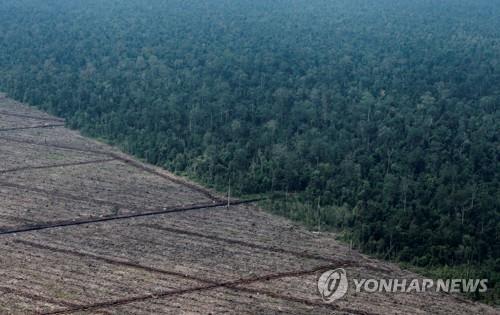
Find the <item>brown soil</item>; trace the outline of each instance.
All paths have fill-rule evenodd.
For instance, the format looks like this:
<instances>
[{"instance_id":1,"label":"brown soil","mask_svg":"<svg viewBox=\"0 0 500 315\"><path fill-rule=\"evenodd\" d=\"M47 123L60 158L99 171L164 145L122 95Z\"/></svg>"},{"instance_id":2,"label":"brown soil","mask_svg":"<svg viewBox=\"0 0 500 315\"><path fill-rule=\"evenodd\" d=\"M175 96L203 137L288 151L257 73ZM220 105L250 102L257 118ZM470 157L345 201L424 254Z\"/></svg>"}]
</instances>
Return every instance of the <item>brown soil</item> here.
<instances>
[{"instance_id":1,"label":"brown soil","mask_svg":"<svg viewBox=\"0 0 500 315\"><path fill-rule=\"evenodd\" d=\"M335 235L328 233L316 234L262 211L250 203L236 205L226 208L222 196L158 168L141 163L104 144L93 141L60 126L61 120L18 103L0 95L0 278L0 314L278 314L499 314L496 309L452 295L432 292L414 294L372 293L355 293L353 287L344 298L332 304L324 304L317 292L316 283L319 275L326 270L344 267L350 277L371 278L419 277L392 264L372 259L348 248L334 239Z\"/></svg>"}]
</instances>

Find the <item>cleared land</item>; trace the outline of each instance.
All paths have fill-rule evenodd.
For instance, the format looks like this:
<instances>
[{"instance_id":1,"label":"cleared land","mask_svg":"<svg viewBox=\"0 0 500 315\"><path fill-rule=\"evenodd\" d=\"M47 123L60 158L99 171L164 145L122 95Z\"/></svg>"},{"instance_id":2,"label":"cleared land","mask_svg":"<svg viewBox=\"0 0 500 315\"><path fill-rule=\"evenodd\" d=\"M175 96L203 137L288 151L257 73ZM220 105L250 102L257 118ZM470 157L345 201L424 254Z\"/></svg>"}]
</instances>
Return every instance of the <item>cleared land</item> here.
<instances>
[{"instance_id":1,"label":"cleared land","mask_svg":"<svg viewBox=\"0 0 500 315\"><path fill-rule=\"evenodd\" d=\"M371 259L336 242L332 233L314 234L286 221L263 212L250 203L223 207L224 200L216 194L157 168L140 163L108 146L85 138L61 126L61 120L19 104L0 95L0 278L0 314L190 314L194 313L275 314L497 314L496 310L452 295L432 293L411 294L355 293L353 287L345 298L334 304L323 304L316 290L317 277L324 271L343 266L350 277L373 278L418 277L391 264Z\"/></svg>"}]
</instances>

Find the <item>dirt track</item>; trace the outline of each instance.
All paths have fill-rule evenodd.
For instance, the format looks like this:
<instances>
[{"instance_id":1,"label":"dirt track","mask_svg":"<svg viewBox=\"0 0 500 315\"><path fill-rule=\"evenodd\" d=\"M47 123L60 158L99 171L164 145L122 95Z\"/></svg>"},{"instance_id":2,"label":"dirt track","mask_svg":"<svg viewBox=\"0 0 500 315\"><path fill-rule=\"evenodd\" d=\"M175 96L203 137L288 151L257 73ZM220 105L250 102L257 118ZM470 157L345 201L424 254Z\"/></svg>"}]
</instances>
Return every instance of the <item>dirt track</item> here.
<instances>
[{"instance_id":1,"label":"dirt track","mask_svg":"<svg viewBox=\"0 0 500 315\"><path fill-rule=\"evenodd\" d=\"M335 240L331 233L315 234L262 211L251 204L234 204L227 210L222 196L155 167L143 164L103 144L85 138L59 125L61 120L19 104L0 95L0 278L0 314L220 314L498 314L493 308L447 294L427 293L411 294L355 293L351 287L346 297L332 304L324 304L316 290L317 277L325 270L344 267L350 277L374 278L417 277L392 264L380 262L350 250Z\"/></svg>"}]
</instances>

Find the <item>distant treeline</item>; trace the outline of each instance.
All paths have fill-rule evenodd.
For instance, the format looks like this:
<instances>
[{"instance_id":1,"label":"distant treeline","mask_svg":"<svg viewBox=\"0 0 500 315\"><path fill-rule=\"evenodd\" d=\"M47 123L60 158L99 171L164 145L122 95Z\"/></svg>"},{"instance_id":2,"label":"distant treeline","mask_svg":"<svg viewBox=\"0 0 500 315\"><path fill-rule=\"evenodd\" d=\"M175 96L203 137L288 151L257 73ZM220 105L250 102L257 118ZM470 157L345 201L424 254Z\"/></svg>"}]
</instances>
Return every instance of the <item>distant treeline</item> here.
<instances>
[{"instance_id":1,"label":"distant treeline","mask_svg":"<svg viewBox=\"0 0 500 315\"><path fill-rule=\"evenodd\" d=\"M13 97L68 119L70 126L107 140L148 161L225 191L230 181L233 192L243 195L267 193L281 196L269 205L275 212L323 229L338 228L346 240L366 252L430 269L451 266L490 278L488 300L498 302L500 287L500 3L485 0L465 1L257 0L220 0L202 1L168 0L81 0L69 1L3 0L0 6L0 88Z\"/></svg>"}]
</instances>

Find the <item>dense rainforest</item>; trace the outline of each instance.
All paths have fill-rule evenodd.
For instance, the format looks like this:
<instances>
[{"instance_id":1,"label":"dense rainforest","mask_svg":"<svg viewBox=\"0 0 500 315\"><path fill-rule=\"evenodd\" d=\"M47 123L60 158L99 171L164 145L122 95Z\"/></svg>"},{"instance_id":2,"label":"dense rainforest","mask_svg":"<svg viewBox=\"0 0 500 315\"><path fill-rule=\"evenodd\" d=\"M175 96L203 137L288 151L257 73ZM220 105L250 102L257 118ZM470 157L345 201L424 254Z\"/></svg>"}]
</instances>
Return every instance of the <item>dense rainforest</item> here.
<instances>
[{"instance_id":1,"label":"dense rainforest","mask_svg":"<svg viewBox=\"0 0 500 315\"><path fill-rule=\"evenodd\" d=\"M238 195L268 194L275 197L265 205L272 211L320 229L335 229L351 246L384 258L435 271L439 275L479 276L488 278L490 291L479 299L499 303L500 281L500 3L489 0L383 0L373 1L351 0L192 0L72 0L0 0L0 89L12 97L66 118L70 127L105 140L149 162L190 177L224 192L230 187Z\"/></svg>"}]
</instances>

